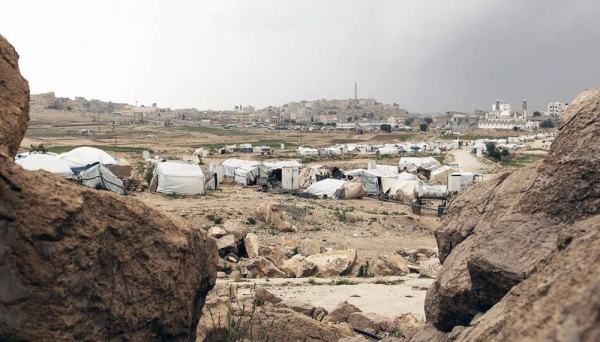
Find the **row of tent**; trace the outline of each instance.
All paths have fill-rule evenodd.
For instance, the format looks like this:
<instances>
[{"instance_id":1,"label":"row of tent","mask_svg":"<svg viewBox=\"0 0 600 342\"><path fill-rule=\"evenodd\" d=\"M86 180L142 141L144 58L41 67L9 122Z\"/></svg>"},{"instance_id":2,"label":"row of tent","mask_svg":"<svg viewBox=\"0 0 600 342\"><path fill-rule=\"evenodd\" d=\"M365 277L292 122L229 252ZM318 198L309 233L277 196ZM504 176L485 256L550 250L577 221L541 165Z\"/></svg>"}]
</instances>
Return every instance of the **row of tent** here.
<instances>
[{"instance_id":1,"label":"row of tent","mask_svg":"<svg viewBox=\"0 0 600 342\"><path fill-rule=\"evenodd\" d=\"M126 192L123 183L110 169L112 167L118 168L128 164L127 162L118 160L102 150L90 147L79 147L65 153L60 154L48 153L24 153L18 154L15 158L15 162L26 170L44 170L65 179L78 180L83 185L97 189L108 190L125 196Z\"/></svg>"},{"instance_id":2,"label":"row of tent","mask_svg":"<svg viewBox=\"0 0 600 342\"><path fill-rule=\"evenodd\" d=\"M364 153L371 151L379 155L396 155L406 153L421 153L430 152L436 154L449 150L459 148L459 140L455 140L450 142L442 141L429 141L417 143L408 142L393 144L381 144L377 145L357 144L340 144L326 148L318 149L300 146L298 149L298 153L302 156L340 155L357 151Z\"/></svg>"}]
</instances>

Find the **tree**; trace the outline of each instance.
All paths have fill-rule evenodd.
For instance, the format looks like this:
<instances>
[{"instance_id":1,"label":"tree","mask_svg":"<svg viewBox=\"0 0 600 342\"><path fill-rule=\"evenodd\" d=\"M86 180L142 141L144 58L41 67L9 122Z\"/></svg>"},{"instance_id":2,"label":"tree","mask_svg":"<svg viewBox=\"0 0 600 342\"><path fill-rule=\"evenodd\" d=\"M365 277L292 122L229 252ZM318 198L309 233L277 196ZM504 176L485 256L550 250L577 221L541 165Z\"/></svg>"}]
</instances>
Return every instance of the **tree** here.
<instances>
[{"instance_id":1,"label":"tree","mask_svg":"<svg viewBox=\"0 0 600 342\"><path fill-rule=\"evenodd\" d=\"M542 122L541 121L540 126L542 128L554 128L554 126L553 122L549 120L546 120Z\"/></svg>"},{"instance_id":2,"label":"tree","mask_svg":"<svg viewBox=\"0 0 600 342\"><path fill-rule=\"evenodd\" d=\"M428 125L426 124L422 124L419 126L421 131L427 131L428 129Z\"/></svg>"},{"instance_id":3,"label":"tree","mask_svg":"<svg viewBox=\"0 0 600 342\"><path fill-rule=\"evenodd\" d=\"M352 122L353 118L354 117L350 116L349 117L348 116L346 120L348 121L346 122Z\"/></svg>"},{"instance_id":4,"label":"tree","mask_svg":"<svg viewBox=\"0 0 600 342\"><path fill-rule=\"evenodd\" d=\"M389 133L391 132L392 128L390 124L381 124L380 128L381 130L381 131Z\"/></svg>"},{"instance_id":5,"label":"tree","mask_svg":"<svg viewBox=\"0 0 600 342\"><path fill-rule=\"evenodd\" d=\"M314 121L314 116L311 115L310 120L311 123L315 122Z\"/></svg>"},{"instance_id":6,"label":"tree","mask_svg":"<svg viewBox=\"0 0 600 342\"><path fill-rule=\"evenodd\" d=\"M433 119L429 117L425 118L424 120L427 124L431 124L433 121Z\"/></svg>"},{"instance_id":7,"label":"tree","mask_svg":"<svg viewBox=\"0 0 600 342\"><path fill-rule=\"evenodd\" d=\"M543 115L538 111L534 111L533 113L533 117L537 117Z\"/></svg>"},{"instance_id":8,"label":"tree","mask_svg":"<svg viewBox=\"0 0 600 342\"><path fill-rule=\"evenodd\" d=\"M414 118L408 118L406 119L405 120L405 125L407 126L411 126L414 121Z\"/></svg>"},{"instance_id":9,"label":"tree","mask_svg":"<svg viewBox=\"0 0 600 342\"><path fill-rule=\"evenodd\" d=\"M513 127L513 131L518 131L519 129L519 127L515 126Z\"/></svg>"},{"instance_id":10,"label":"tree","mask_svg":"<svg viewBox=\"0 0 600 342\"><path fill-rule=\"evenodd\" d=\"M491 143L491 142L486 144L486 148L488 156L493 159L500 160L501 158L501 154L499 150L496 146L495 143Z\"/></svg>"}]
</instances>

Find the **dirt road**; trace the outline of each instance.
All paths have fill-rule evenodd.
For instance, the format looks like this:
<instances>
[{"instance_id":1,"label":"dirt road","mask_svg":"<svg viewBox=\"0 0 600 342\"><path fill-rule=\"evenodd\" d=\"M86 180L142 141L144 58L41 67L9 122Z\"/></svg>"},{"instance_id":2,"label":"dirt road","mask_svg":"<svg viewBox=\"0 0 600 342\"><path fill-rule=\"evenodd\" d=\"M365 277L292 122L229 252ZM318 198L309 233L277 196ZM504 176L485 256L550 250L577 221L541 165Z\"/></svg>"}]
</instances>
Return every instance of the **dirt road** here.
<instances>
[{"instance_id":1,"label":"dirt road","mask_svg":"<svg viewBox=\"0 0 600 342\"><path fill-rule=\"evenodd\" d=\"M474 155L470 153L471 147L465 147L456 150L452 150L449 154L453 156L455 164L456 162L462 171L486 173L488 167L482 162Z\"/></svg>"}]
</instances>

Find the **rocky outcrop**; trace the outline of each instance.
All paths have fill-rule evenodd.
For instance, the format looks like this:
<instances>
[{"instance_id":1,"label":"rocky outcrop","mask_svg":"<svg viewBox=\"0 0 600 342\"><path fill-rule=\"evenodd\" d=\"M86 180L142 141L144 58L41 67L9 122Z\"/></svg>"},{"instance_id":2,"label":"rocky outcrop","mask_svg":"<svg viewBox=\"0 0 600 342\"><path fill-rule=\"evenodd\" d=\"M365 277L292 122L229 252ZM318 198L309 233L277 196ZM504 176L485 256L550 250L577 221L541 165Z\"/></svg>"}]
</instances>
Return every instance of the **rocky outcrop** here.
<instances>
[{"instance_id":1,"label":"rocky outcrop","mask_svg":"<svg viewBox=\"0 0 600 342\"><path fill-rule=\"evenodd\" d=\"M345 301L338 304L323 320L323 322L328 322L337 324L343 322L348 322L348 318L350 314L357 312L361 312L361 310L352 304Z\"/></svg>"},{"instance_id":2,"label":"rocky outcrop","mask_svg":"<svg viewBox=\"0 0 600 342\"><path fill-rule=\"evenodd\" d=\"M277 229L282 232L297 232L297 228L291 225L291 219L287 213L279 210L279 204L272 202L267 202L269 203L264 203L258 206L256 210L256 218L266 224L276 228Z\"/></svg>"},{"instance_id":3,"label":"rocky outcrop","mask_svg":"<svg viewBox=\"0 0 600 342\"><path fill-rule=\"evenodd\" d=\"M436 280L427 293L425 310L428 322L440 330L459 340L494 340L493 335L505 337L496 340L565 340L561 336L582 338L599 333L591 325L600 305L598 275L589 267L598 261L599 246L576 234L565 234L580 226L579 221L592 217L586 224L598 228L597 216L600 208L600 186L600 89L583 91L572 103L564 117L548 156L542 161L513 173L501 175L495 179L471 186L451 202L446 216L435 233L442 267ZM567 242L577 245L577 239L589 249L578 251L560 247ZM578 311L587 312L588 316L579 315ZM537 326L549 328L542 332ZM472 325L466 329L458 327Z\"/></svg>"},{"instance_id":4,"label":"rocky outcrop","mask_svg":"<svg viewBox=\"0 0 600 342\"><path fill-rule=\"evenodd\" d=\"M206 295L215 283L216 246L201 229L194 229L135 200L75 185L42 171L25 171L12 161L27 126L29 96L26 82L19 75L15 50L0 36L0 340L60 341L65 340L154 340L193 341Z\"/></svg>"},{"instance_id":5,"label":"rocky outcrop","mask_svg":"<svg viewBox=\"0 0 600 342\"><path fill-rule=\"evenodd\" d=\"M29 106L30 98L28 82L20 74L18 63L19 56L12 45L0 34L0 151L12 158L16 155L22 139L25 133L29 119Z\"/></svg>"},{"instance_id":6,"label":"rocky outcrop","mask_svg":"<svg viewBox=\"0 0 600 342\"><path fill-rule=\"evenodd\" d=\"M385 254L379 255L373 267L372 272L377 276L385 276L402 275L410 273L406 260L402 258L399 254L395 253Z\"/></svg>"}]
</instances>

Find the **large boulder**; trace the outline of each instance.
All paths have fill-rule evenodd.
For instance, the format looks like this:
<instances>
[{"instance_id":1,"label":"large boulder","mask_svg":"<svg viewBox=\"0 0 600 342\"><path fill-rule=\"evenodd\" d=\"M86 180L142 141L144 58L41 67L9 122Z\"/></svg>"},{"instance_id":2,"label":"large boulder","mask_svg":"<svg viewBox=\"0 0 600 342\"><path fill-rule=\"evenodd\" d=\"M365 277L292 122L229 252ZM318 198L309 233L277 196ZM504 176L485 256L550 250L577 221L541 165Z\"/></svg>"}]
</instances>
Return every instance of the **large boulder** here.
<instances>
[{"instance_id":1,"label":"large boulder","mask_svg":"<svg viewBox=\"0 0 600 342\"><path fill-rule=\"evenodd\" d=\"M356 328L374 333L378 333L380 331L388 331L391 325L391 319L387 317L379 315L375 313L361 312L355 312L348 315L348 323L354 328Z\"/></svg>"},{"instance_id":2,"label":"large boulder","mask_svg":"<svg viewBox=\"0 0 600 342\"><path fill-rule=\"evenodd\" d=\"M285 278L287 274L280 270L270 261L267 258L260 256L249 260L244 261L243 266L248 274L252 277L263 278Z\"/></svg>"},{"instance_id":3,"label":"large boulder","mask_svg":"<svg viewBox=\"0 0 600 342\"><path fill-rule=\"evenodd\" d=\"M245 225L239 221L233 219L229 219L223 224L223 228L228 234L232 234L235 238L235 239L239 241L243 240L247 233L247 229Z\"/></svg>"},{"instance_id":4,"label":"large boulder","mask_svg":"<svg viewBox=\"0 0 600 342\"><path fill-rule=\"evenodd\" d=\"M298 247L298 254L303 255L301 256L307 257L311 255L320 254L321 252L321 246L317 243L313 241L309 240L302 240Z\"/></svg>"},{"instance_id":5,"label":"large boulder","mask_svg":"<svg viewBox=\"0 0 600 342\"><path fill-rule=\"evenodd\" d=\"M283 250L281 246L275 245L268 245L264 246L260 246L259 251L259 255L264 257L273 263L276 267L281 268L283 264L284 260L283 255Z\"/></svg>"},{"instance_id":6,"label":"large boulder","mask_svg":"<svg viewBox=\"0 0 600 342\"><path fill-rule=\"evenodd\" d=\"M294 310L294 311L305 315L311 318L316 308L314 305L306 301L301 300L297 299L286 299L276 304L275 306L278 307L288 308Z\"/></svg>"},{"instance_id":7,"label":"large boulder","mask_svg":"<svg viewBox=\"0 0 600 342\"><path fill-rule=\"evenodd\" d=\"M248 233L244 239L245 240L243 240L247 255L250 259L257 257L259 254L259 250L260 246L258 237L256 234L252 233Z\"/></svg>"},{"instance_id":8,"label":"large boulder","mask_svg":"<svg viewBox=\"0 0 600 342\"><path fill-rule=\"evenodd\" d=\"M286 273L287 277L293 278L292 277L297 277L297 273L304 259L305 258L298 254L296 256L295 254L292 258L283 261L283 264L280 269L284 272ZM304 273L300 270L300 274Z\"/></svg>"},{"instance_id":9,"label":"large boulder","mask_svg":"<svg viewBox=\"0 0 600 342\"><path fill-rule=\"evenodd\" d=\"M279 210L279 204L272 202L266 202L258 206L256 210L256 218L270 226L274 227L282 232L297 232L297 228L291 224L291 217L285 212Z\"/></svg>"},{"instance_id":10,"label":"large boulder","mask_svg":"<svg viewBox=\"0 0 600 342\"><path fill-rule=\"evenodd\" d=\"M410 273L406 260L397 253L393 252L388 254L379 255L372 269L373 273L378 276L389 276L402 275Z\"/></svg>"},{"instance_id":11,"label":"large boulder","mask_svg":"<svg viewBox=\"0 0 600 342\"><path fill-rule=\"evenodd\" d=\"M16 53L4 38L0 36L0 341L23 340L156 340L193 341L206 294L215 284L216 246L205 233L132 199L72 184L45 171L26 171L14 163L13 158L26 128L29 98L27 84L19 75Z\"/></svg>"},{"instance_id":12,"label":"large boulder","mask_svg":"<svg viewBox=\"0 0 600 342\"><path fill-rule=\"evenodd\" d=\"M216 249L214 242L200 229L194 229L133 199L75 185L42 171L25 171L13 162L11 157L0 153L0 275L0 340L72 340L85 338L93 340L116 339L154 340L163 339L186 341L193 337L206 294L215 283Z\"/></svg>"},{"instance_id":13,"label":"large boulder","mask_svg":"<svg viewBox=\"0 0 600 342\"><path fill-rule=\"evenodd\" d=\"M24 137L29 119L29 108L30 98L28 82L20 74L18 63L19 56L12 45L0 34L0 151L12 158L16 155L22 139Z\"/></svg>"},{"instance_id":14,"label":"large boulder","mask_svg":"<svg viewBox=\"0 0 600 342\"><path fill-rule=\"evenodd\" d=\"M195 342L209 342L217 340L221 340L225 337L229 335L230 325L231 325L230 306L229 299L218 297L206 301L206 303L202 311L202 315L196 330L196 338Z\"/></svg>"},{"instance_id":15,"label":"large boulder","mask_svg":"<svg viewBox=\"0 0 600 342\"><path fill-rule=\"evenodd\" d=\"M312 255L306 258L303 262L303 264L312 265L316 266L317 270L316 276L325 277L330 277L349 274L356 262L357 255L355 250L350 249L348 250L343 250L333 251Z\"/></svg>"},{"instance_id":16,"label":"large boulder","mask_svg":"<svg viewBox=\"0 0 600 342\"><path fill-rule=\"evenodd\" d=\"M255 290L255 299L259 301L259 302L266 303L276 304L282 302L282 299L276 296L272 293L262 287L256 287Z\"/></svg>"},{"instance_id":17,"label":"large boulder","mask_svg":"<svg viewBox=\"0 0 600 342\"><path fill-rule=\"evenodd\" d=\"M362 312L359 308L345 301L338 304L323 320L323 322L336 324L344 322L348 322L348 318L350 314L357 312Z\"/></svg>"},{"instance_id":18,"label":"large boulder","mask_svg":"<svg viewBox=\"0 0 600 342\"><path fill-rule=\"evenodd\" d=\"M510 174L504 174L492 180L473 185L458 195L450 204L446 215L435 234L439 249L439 256L442 267L436 280L427 293L425 308L427 320L443 332L450 332L457 326L467 326L476 315L486 312L504 298L509 291L540 270L559 250L559 235L576 222L598 214L600 207L600 171L600 89L583 91L572 103L564 117L548 156L542 161ZM597 254L597 250L587 252Z\"/></svg>"}]
</instances>

